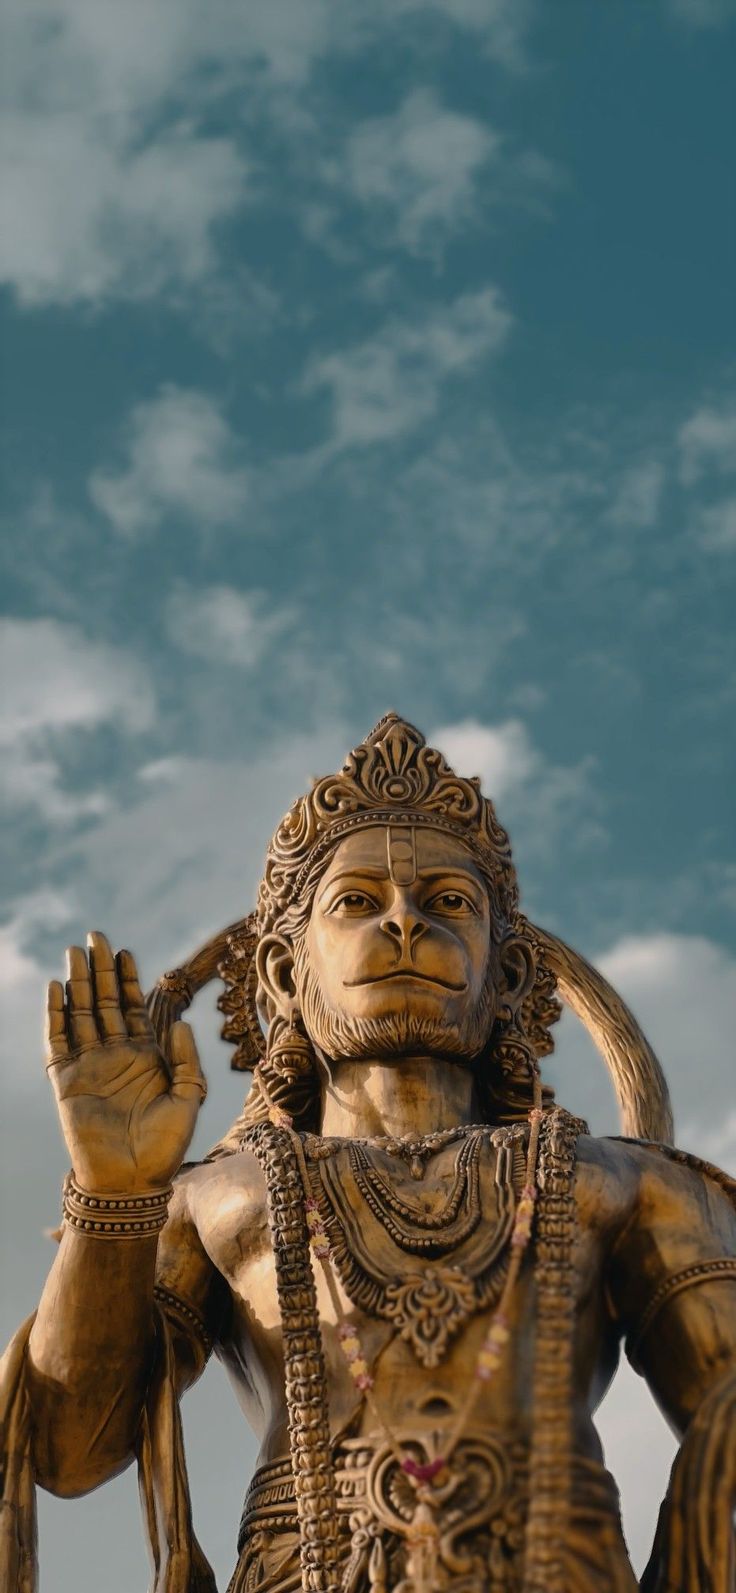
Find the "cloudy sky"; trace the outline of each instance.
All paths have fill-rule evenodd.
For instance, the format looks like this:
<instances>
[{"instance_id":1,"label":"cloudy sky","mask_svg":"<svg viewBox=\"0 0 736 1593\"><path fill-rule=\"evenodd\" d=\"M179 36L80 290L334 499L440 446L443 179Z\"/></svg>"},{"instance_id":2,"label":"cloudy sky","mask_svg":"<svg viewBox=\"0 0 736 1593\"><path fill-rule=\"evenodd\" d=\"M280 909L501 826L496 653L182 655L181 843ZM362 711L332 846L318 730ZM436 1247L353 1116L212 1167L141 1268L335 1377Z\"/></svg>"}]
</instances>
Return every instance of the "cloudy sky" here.
<instances>
[{"instance_id":1,"label":"cloudy sky","mask_svg":"<svg viewBox=\"0 0 736 1593\"><path fill-rule=\"evenodd\" d=\"M3 1337L34 1305L47 1269L65 1159L41 1066L39 1027L44 979L60 970L63 947L96 926L139 953L147 982L250 905L267 834L310 775L331 769L389 706L414 719L493 794L515 842L527 910L599 962L639 1013L670 1075L681 1143L735 1167L736 1113L729 1084L736 989L736 865L732 833L733 573L736 550L732 0L647 0L646 5L528 0L217 0L8 0L1 146L4 447L1 798L7 810L1 977L4 1010ZM146 1577L132 1476L77 1504L41 1501L44 1593L135 1593ZM216 1366L186 1404L197 1527L224 1585L232 1568L237 1514L254 1453ZM636 1564L645 1557L673 1446L643 1386L625 1370L600 1419ZM554 1072L560 1095L606 1133L618 1125L599 1066L572 1024L563 1026ZM194 1012L212 1088L196 1144L215 1141L241 1103L209 997Z\"/></svg>"}]
</instances>

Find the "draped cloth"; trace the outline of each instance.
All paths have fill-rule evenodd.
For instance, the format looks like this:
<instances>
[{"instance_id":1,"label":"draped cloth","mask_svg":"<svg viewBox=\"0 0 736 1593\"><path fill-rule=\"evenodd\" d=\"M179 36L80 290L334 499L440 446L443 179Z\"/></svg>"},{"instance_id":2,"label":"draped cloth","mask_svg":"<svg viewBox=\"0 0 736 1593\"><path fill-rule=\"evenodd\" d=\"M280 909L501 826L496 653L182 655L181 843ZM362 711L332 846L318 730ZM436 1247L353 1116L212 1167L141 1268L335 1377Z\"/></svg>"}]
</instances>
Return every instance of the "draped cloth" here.
<instances>
[{"instance_id":1,"label":"draped cloth","mask_svg":"<svg viewBox=\"0 0 736 1593\"><path fill-rule=\"evenodd\" d=\"M172 1336L166 1314L156 1305L156 1346L137 1444L138 1475L145 1533L153 1569L149 1593L218 1593L214 1575L194 1535L179 1407L175 1387ZM31 1455L31 1406L28 1392L26 1363L29 1337L35 1319L33 1315L17 1332L0 1363L0 1462L2 1469L2 1504L0 1512L0 1588L3 1593L38 1593L38 1566L35 1485Z\"/></svg>"},{"instance_id":2,"label":"draped cloth","mask_svg":"<svg viewBox=\"0 0 736 1593\"><path fill-rule=\"evenodd\" d=\"M723 1593L736 1591L736 1368L720 1379L707 1395L692 1418L672 1469L666 1497L661 1507L652 1555L641 1581L641 1593Z\"/></svg>"},{"instance_id":3,"label":"draped cloth","mask_svg":"<svg viewBox=\"0 0 736 1593\"><path fill-rule=\"evenodd\" d=\"M733 1517L736 1500L736 1371L730 1371L711 1389L689 1425L673 1467L668 1493L661 1509L653 1553L640 1585L641 1593L733 1593L736 1576ZM166 1314L157 1307L156 1351L141 1424L137 1455L144 1524L154 1572L148 1593L217 1593L214 1575L194 1535L180 1416L175 1388L172 1341ZM31 1412L25 1363L33 1316L19 1329L0 1363L0 1460L2 1467L2 1502L0 1510L0 1587L4 1593L39 1593L35 1488L31 1455ZM570 1593L580 1593L594 1585L602 1593L628 1593L637 1586L615 1546L622 1543L615 1509L607 1520L578 1514L573 1503L569 1552L566 1556ZM299 1593L298 1543L286 1533L282 1540L262 1541L262 1556L249 1555L248 1579L243 1555L231 1583L232 1593L259 1588L268 1593Z\"/></svg>"},{"instance_id":4,"label":"draped cloth","mask_svg":"<svg viewBox=\"0 0 736 1593\"><path fill-rule=\"evenodd\" d=\"M17 1330L0 1363L0 1465L2 1469L2 1502L0 1506L0 1587L8 1593L37 1593L38 1582L37 1529L35 1489L30 1450L30 1405L26 1384L26 1353L35 1314Z\"/></svg>"}]
</instances>

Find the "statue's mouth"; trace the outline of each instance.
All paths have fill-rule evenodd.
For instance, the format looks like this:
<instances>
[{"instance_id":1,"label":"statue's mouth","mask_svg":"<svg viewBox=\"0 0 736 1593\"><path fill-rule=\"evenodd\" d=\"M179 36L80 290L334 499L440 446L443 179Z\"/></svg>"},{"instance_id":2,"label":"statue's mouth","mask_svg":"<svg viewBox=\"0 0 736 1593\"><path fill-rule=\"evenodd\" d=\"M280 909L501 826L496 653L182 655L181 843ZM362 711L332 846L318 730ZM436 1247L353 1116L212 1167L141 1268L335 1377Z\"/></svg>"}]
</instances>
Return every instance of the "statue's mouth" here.
<instances>
[{"instance_id":1,"label":"statue's mouth","mask_svg":"<svg viewBox=\"0 0 736 1593\"><path fill-rule=\"evenodd\" d=\"M467 987L465 982L457 983L422 973L414 969L406 969L402 968L367 978L351 981L344 981L346 986L352 988L378 982L385 982L393 980L416 980L429 983L447 990L458 993L464 991Z\"/></svg>"}]
</instances>

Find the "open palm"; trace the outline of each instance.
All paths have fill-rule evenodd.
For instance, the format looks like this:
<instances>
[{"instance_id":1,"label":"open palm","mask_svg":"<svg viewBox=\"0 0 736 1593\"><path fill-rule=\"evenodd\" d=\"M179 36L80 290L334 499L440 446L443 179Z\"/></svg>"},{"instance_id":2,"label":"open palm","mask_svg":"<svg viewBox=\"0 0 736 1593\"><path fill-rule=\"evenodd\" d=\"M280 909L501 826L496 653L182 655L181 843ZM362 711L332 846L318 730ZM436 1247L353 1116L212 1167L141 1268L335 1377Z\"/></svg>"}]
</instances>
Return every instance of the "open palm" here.
<instances>
[{"instance_id":1,"label":"open palm","mask_svg":"<svg viewBox=\"0 0 736 1593\"><path fill-rule=\"evenodd\" d=\"M51 981L48 991L47 1028L47 1067L56 1095L61 1124L78 1184L95 1193L145 1192L166 1185L182 1163L206 1089L191 1028L181 1021L171 1028L171 1062L165 1060L157 1044L131 952L122 950L115 957L105 936L94 931L88 937L89 957L80 946L68 949L68 982Z\"/></svg>"}]
</instances>

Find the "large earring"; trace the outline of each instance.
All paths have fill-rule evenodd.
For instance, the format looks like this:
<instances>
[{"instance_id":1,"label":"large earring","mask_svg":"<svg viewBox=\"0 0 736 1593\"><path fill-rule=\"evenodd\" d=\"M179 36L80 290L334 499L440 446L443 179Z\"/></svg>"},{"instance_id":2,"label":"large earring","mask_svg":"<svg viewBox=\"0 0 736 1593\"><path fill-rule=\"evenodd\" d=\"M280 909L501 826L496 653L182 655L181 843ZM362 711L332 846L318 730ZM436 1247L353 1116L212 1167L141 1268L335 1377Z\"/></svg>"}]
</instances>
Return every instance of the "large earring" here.
<instances>
[{"instance_id":1,"label":"large earring","mask_svg":"<svg viewBox=\"0 0 736 1593\"><path fill-rule=\"evenodd\" d=\"M490 1114L489 1120L504 1124L523 1121L529 1117L530 1110L540 1108L550 1103L550 1091L542 1084L537 1052L527 1033L521 1009L513 1010L509 1003L503 1003L496 1016L491 1051L491 1062L498 1068L501 1078L491 1076L487 1081L487 1109Z\"/></svg>"},{"instance_id":2,"label":"large earring","mask_svg":"<svg viewBox=\"0 0 736 1593\"><path fill-rule=\"evenodd\" d=\"M496 1035L493 1047L493 1057L506 1080L534 1080L539 1074L539 1065L536 1050L526 1031L520 1007L513 1010L508 1002L504 1002L499 1009L496 1020Z\"/></svg>"},{"instance_id":3,"label":"large earring","mask_svg":"<svg viewBox=\"0 0 736 1593\"><path fill-rule=\"evenodd\" d=\"M315 1066L315 1058L311 1043L303 1027L299 1014L295 1012L288 1017L275 1015L269 1026L266 1057L267 1071L271 1071L287 1081L294 1081L311 1073Z\"/></svg>"}]
</instances>

